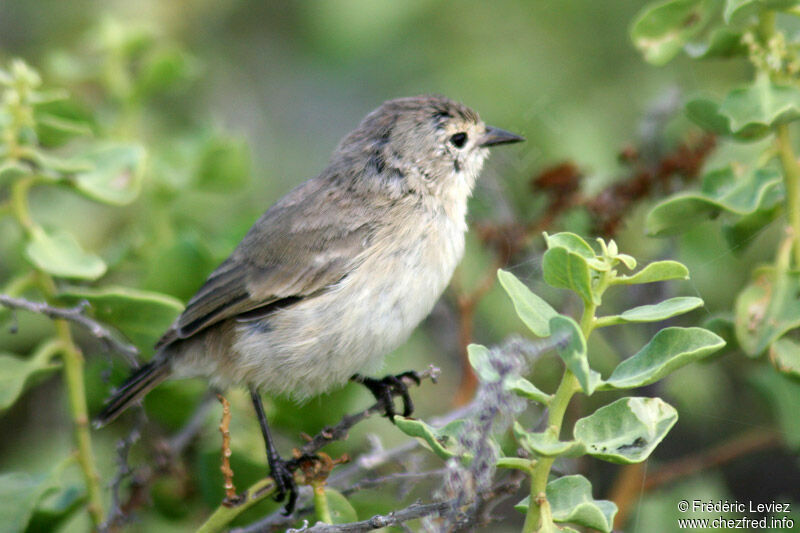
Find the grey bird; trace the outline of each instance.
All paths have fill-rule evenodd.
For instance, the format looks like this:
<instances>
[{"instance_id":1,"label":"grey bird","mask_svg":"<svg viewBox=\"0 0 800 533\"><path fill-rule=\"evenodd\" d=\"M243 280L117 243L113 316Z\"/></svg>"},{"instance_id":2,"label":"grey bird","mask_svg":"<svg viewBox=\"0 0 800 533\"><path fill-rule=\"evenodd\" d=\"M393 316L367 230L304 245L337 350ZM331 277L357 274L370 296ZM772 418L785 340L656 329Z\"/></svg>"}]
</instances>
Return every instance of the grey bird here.
<instances>
[{"instance_id":1,"label":"grey bird","mask_svg":"<svg viewBox=\"0 0 800 533\"><path fill-rule=\"evenodd\" d=\"M290 465L277 454L266 423L260 392L303 400L354 380L367 386L382 404L390 421L393 417L392 392L402 394L406 417L414 408L399 376L375 379L364 376L379 369L384 355L399 346L428 314L444 290L464 252L467 203L491 146L522 141L523 137L484 124L475 111L443 96L423 96L389 100L365 117L358 127L341 141L323 172L290 191L260 217L230 256L209 277L157 344L156 355L116 390L94 422L97 427L106 424L168 377L207 377L212 386L223 390L233 385L248 386L264 435L270 470L278 488L276 499L282 501L288 492L287 513L293 508L297 493Z\"/></svg>"}]
</instances>

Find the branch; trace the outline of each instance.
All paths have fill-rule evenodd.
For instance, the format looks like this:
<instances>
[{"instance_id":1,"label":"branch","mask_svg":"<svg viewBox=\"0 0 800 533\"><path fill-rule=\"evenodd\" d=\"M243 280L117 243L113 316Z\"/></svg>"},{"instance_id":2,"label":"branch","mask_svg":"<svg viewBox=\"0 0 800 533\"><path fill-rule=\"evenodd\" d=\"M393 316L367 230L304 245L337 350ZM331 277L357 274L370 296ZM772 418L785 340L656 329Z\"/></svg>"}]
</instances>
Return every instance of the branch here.
<instances>
[{"instance_id":1,"label":"branch","mask_svg":"<svg viewBox=\"0 0 800 533\"><path fill-rule=\"evenodd\" d=\"M384 515L377 515L367 520L343 524L334 525L319 523L311 527L305 527L301 529L289 529L286 533L354 533L365 532L386 527L398 525L408 521L432 515L439 515L447 513L454 504L453 500L427 504L414 503L407 508Z\"/></svg>"},{"instance_id":2,"label":"branch","mask_svg":"<svg viewBox=\"0 0 800 533\"><path fill-rule=\"evenodd\" d=\"M47 316L54 319L62 319L78 324L103 343L108 349L112 349L124 355L133 366L139 366L137 358L138 350L135 346L117 340L108 329L98 322L88 317L84 313L89 304L85 302L71 308L62 308L54 307L42 302L35 302L2 294L0 294L0 304L11 309L19 309Z\"/></svg>"}]
</instances>

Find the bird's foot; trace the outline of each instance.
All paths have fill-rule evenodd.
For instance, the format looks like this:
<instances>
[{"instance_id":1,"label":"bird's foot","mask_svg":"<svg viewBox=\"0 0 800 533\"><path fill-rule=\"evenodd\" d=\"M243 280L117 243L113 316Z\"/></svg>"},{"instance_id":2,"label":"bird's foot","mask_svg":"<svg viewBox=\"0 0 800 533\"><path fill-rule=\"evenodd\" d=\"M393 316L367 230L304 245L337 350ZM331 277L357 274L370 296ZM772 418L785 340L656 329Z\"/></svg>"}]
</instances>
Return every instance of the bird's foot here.
<instances>
[{"instance_id":1,"label":"bird's foot","mask_svg":"<svg viewBox=\"0 0 800 533\"><path fill-rule=\"evenodd\" d=\"M379 379L370 378L356 374L350 380L362 384L368 388L382 408L386 417L394 423L394 417L396 413L393 399L394 395L400 395L403 401L403 416L408 417L413 413L414 407L408 390L408 386L404 380L407 379L412 381L419 385L421 381L419 374L413 370L395 375L389 375Z\"/></svg>"},{"instance_id":2,"label":"bird's foot","mask_svg":"<svg viewBox=\"0 0 800 533\"><path fill-rule=\"evenodd\" d=\"M298 494L298 490L293 471L297 468L298 464L293 460L286 461L278 456L270 461L270 474L274 481L276 486L276 492L273 498L276 502L281 502L286 499L288 493L288 500L284 508L283 514L287 516L291 514L294 510Z\"/></svg>"}]
</instances>

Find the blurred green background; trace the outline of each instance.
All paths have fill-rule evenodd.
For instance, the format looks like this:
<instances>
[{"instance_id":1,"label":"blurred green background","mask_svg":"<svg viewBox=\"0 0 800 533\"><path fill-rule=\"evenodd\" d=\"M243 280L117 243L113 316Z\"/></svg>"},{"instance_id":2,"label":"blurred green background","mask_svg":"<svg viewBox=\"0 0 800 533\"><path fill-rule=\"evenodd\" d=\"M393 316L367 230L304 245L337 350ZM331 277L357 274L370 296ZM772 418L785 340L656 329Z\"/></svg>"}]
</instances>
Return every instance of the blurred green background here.
<instances>
[{"instance_id":1,"label":"blurred green background","mask_svg":"<svg viewBox=\"0 0 800 533\"><path fill-rule=\"evenodd\" d=\"M638 145L663 153L695 131L681 115L682 95L705 91L714 94L749 75L746 63L692 62L682 57L659 69L645 63L629 41L628 29L642 2L539 1L519 0L441 2L422 0L398 2L359 0L288 2L207 1L0 1L0 64L20 56L40 71L47 86L68 88L76 117L92 110L98 135L142 144L147 152L142 195L128 207L106 207L58 190L37 190L32 204L36 220L73 231L86 248L97 251L110 266L104 282L166 293L185 302L214 267L225 258L259 214L292 187L321 171L339 139L386 98L438 92L474 107L488 123L525 135L525 145L494 151L471 203L471 219L486 224L532 219L542 206L527 184L542 169L568 159L585 173L584 190L589 196L628 173L617 157L623 146ZM653 391L677 407L682 419L650 461L659 464L716 444L745 431L775 427L774 399L753 387L760 366L731 351L714 361L681 370ZM653 289L667 294L702 295L708 307L682 323L696 323L730 306L752 266L774 247L777 229L763 233L743 255L727 251L714 222L675 240L645 238L641 223L648 205L640 205L630 213L619 236L620 249L642 260L673 258L687 262L693 281ZM642 495L626 531L672 530L677 499L799 500L797 457L775 447ZM198 439L156 484L148 502L137 509L130 531L191 531L216 507L222 495L216 403ZM0 420L0 471L46 472L71 451L72 439L59 378L41 378ZM388 359L387 370L398 371L435 364L443 369L441 384L413 391L421 418L447 412L462 375L453 290L411 340ZM367 392L353 386L300 407L276 399L268 407L285 453L299 442L299 431L311 434L371 401ZM146 403L151 422L132 452L132 464L152 463L154 443L182 427L206 389L201 382L167 384L151 394ZM234 406L233 445L237 487L243 488L266 473L260 437L245 394L230 393ZM473 340L489 345L525 330L502 292L496 286L478 305ZM96 413L109 388L105 374L118 384L127 369L121 360L112 361L88 338L86 342L90 410ZM50 325L47 320L20 314L18 332L0 331L1 351L27 354ZM332 451L357 456L368 447L365 435L376 432L387 447L408 439L382 419L361 426ZM603 337L607 348L594 355L601 370L634 352L649 334L645 327ZM126 434L133 417L93 434L104 487L115 473L115 441ZM540 238L508 268L553 302L563 295L540 286ZM492 263L491 254L473 234L457 281L468 290ZM4 283L23 263L19 234L0 221L0 279ZM395 492L361 492L354 500L362 518L397 507ZM590 463L577 465L595 482L596 497L608 497L620 468ZM40 530L85 531L89 525L84 513L64 514L64 520L39 526ZM558 369L551 356L538 367L535 382L552 392ZM586 220L578 212L550 230L586 231ZM494 530L518 531L522 516L503 506L507 519ZM619 309L653 298L650 294L621 295ZM576 302L564 301L559 308L576 310ZM712 157L725 159L724 142ZM658 108L674 109L658 120Z\"/></svg>"}]
</instances>

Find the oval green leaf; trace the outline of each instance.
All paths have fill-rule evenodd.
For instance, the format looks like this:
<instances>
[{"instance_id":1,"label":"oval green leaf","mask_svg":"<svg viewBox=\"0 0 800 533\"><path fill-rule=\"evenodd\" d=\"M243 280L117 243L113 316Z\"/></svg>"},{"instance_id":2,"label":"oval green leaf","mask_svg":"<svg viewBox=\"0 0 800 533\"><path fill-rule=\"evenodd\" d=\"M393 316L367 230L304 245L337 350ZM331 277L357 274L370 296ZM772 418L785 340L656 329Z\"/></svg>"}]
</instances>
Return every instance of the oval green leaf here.
<instances>
[{"instance_id":1,"label":"oval green leaf","mask_svg":"<svg viewBox=\"0 0 800 533\"><path fill-rule=\"evenodd\" d=\"M357 513L352 505L346 497L339 492L326 486L325 488L325 496L327 500L333 524L342 524L358 521Z\"/></svg>"},{"instance_id":2,"label":"oval green leaf","mask_svg":"<svg viewBox=\"0 0 800 533\"><path fill-rule=\"evenodd\" d=\"M584 302L592 302L593 298L590 269L586 258L561 247L548 249L543 256L543 276L545 281L553 287L567 289L577 293Z\"/></svg>"},{"instance_id":3,"label":"oval green leaf","mask_svg":"<svg viewBox=\"0 0 800 533\"><path fill-rule=\"evenodd\" d=\"M45 495L57 489L57 481L54 477L42 475L32 476L26 473L18 472L0 474L0 521L3 533L21 533L25 531L37 505Z\"/></svg>"},{"instance_id":4,"label":"oval green leaf","mask_svg":"<svg viewBox=\"0 0 800 533\"><path fill-rule=\"evenodd\" d=\"M588 360L586 341L577 323L569 317L558 315L550 320L550 328L551 334L557 343L556 350L569 370L576 376L581 387L585 394L591 395L602 382L600 374L590 368Z\"/></svg>"},{"instance_id":5,"label":"oval green leaf","mask_svg":"<svg viewBox=\"0 0 800 533\"><path fill-rule=\"evenodd\" d=\"M614 519L618 509L615 503L605 500L593 500L592 495L592 486L588 479L580 475L567 475L554 480L548 483L546 489L546 496L550 504L552 516L555 522L567 522L580 525L606 533L612 532Z\"/></svg>"},{"instance_id":6,"label":"oval green leaf","mask_svg":"<svg viewBox=\"0 0 800 533\"><path fill-rule=\"evenodd\" d=\"M682 232L698 223L707 221L721 212L726 212L732 215L741 216L753 213L760 209L770 208L775 199L780 197L774 189L778 188L782 189L782 179L780 173L773 169L761 169L737 178L730 167L708 173L704 178L703 191L676 195L658 204L647 216L646 227L648 234L655 236L671 235Z\"/></svg>"},{"instance_id":7,"label":"oval green leaf","mask_svg":"<svg viewBox=\"0 0 800 533\"><path fill-rule=\"evenodd\" d=\"M530 453L546 457L564 456L571 457L576 457L585 454L584 446L580 443L575 441L560 441L553 428L549 428L543 432L529 432L522 427L522 425L515 421L513 427L513 431L516 439L520 446Z\"/></svg>"},{"instance_id":8,"label":"oval green leaf","mask_svg":"<svg viewBox=\"0 0 800 533\"><path fill-rule=\"evenodd\" d=\"M698 59L724 59L746 55L747 49L742 40L743 35L741 31L737 31L726 27L723 27L713 30L707 42L703 43L688 43L684 48L686 52L690 57Z\"/></svg>"},{"instance_id":9,"label":"oval green leaf","mask_svg":"<svg viewBox=\"0 0 800 533\"><path fill-rule=\"evenodd\" d=\"M756 15L765 10L782 9L786 9L800 3L796 0L726 0L723 16L726 23L738 23L749 17Z\"/></svg>"},{"instance_id":10,"label":"oval green leaf","mask_svg":"<svg viewBox=\"0 0 800 533\"><path fill-rule=\"evenodd\" d=\"M596 255L594 250L583 238L576 234L568 232L562 232L552 235L548 235L545 231L544 235L548 249L559 248L564 248L587 259L594 259Z\"/></svg>"},{"instance_id":11,"label":"oval green leaf","mask_svg":"<svg viewBox=\"0 0 800 533\"><path fill-rule=\"evenodd\" d=\"M668 0L656 4L647 6L636 18L631 29L631 39L647 61L656 65L663 65L673 58L691 38L695 36L705 25L710 13L711 2L700 0Z\"/></svg>"},{"instance_id":12,"label":"oval green leaf","mask_svg":"<svg viewBox=\"0 0 800 533\"><path fill-rule=\"evenodd\" d=\"M470 364L482 382L495 382L500 380L500 376L493 367L490 360L491 356L489 349L482 345L476 344L471 344L467 346L468 358Z\"/></svg>"},{"instance_id":13,"label":"oval green leaf","mask_svg":"<svg viewBox=\"0 0 800 533\"><path fill-rule=\"evenodd\" d=\"M113 205L125 205L134 201L139 193L144 170L145 151L142 147L135 145L109 145L87 154L85 158L93 163L93 169L79 174L75 177L74 185L77 190L93 200Z\"/></svg>"},{"instance_id":14,"label":"oval green leaf","mask_svg":"<svg viewBox=\"0 0 800 533\"><path fill-rule=\"evenodd\" d=\"M511 299L517 314L526 326L538 337L546 337L550 335L549 324L550 319L558 314L547 302L535 294L514 275L499 268L497 274L501 285Z\"/></svg>"},{"instance_id":15,"label":"oval green leaf","mask_svg":"<svg viewBox=\"0 0 800 533\"><path fill-rule=\"evenodd\" d=\"M587 453L597 458L616 463L636 463L645 460L678 420L678 413L674 408L659 398L628 397L620 399L599 409L595 413L576 422L574 430L575 439L586 446Z\"/></svg>"},{"instance_id":16,"label":"oval green leaf","mask_svg":"<svg viewBox=\"0 0 800 533\"><path fill-rule=\"evenodd\" d=\"M628 276L618 276L614 281L615 284L623 284L627 285L648 283L676 279L689 279L689 269L677 261L664 260L651 263L635 274Z\"/></svg>"},{"instance_id":17,"label":"oval green leaf","mask_svg":"<svg viewBox=\"0 0 800 533\"><path fill-rule=\"evenodd\" d=\"M780 272L772 268L765 268L756 272L754 279L736 298L735 307L735 330L737 339L744 353L751 357L756 357L763 353L771 344L791 330L800 327L800 300L797 296L800 292L800 273Z\"/></svg>"},{"instance_id":18,"label":"oval green leaf","mask_svg":"<svg viewBox=\"0 0 800 533\"><path fill-rule=\"evenodd\" d=\"M800 116L800 89L793 86L779 85L770 81L767 76L762 75L750 86L730 91L723 101L719 108L719 113L730 120L730 128L733 133L743 132L749 129L764 129L797 120Z\"/></svg>"},{"instance_id":19,"label":"oval green leaf","mask_svg":"<svg viewBox=\"0 0 800 533\"><path fill-rule=\"evenodd\" d=\"M552 398L552 396L540 390L532 383L528 380L520 376L510 376L505 380L504 385L505 389L513 392L519 396L535 401L544 405L548 405Z\"/></svg>"},{"instance_id":20,"label":"oval green leaf","mask_svg":"<svg viewBox=\"0 0 800 533\"><path fill-rule=\"evenodd\" d=\"M654 304L641 306L627 310L617 317L608 317L611 318L619 318L619 323L629 323L654 322L664 320L677 315L683 314L695 309L703 306L703 300L696 297L676 297Z\"/></svg>"},{"instance_id":21,"label":"oval green leaf","mask_svg":"<svg viewBox=\"0 0 800 533\"><path fill-rule=\"evenodd\" d=\"M465 420L457 420L448 424L441 428L435 428L420 420L395 415L394 422L398 428L407 435L416 438L442 459L446 460L453 457L464 455L465 451L458 441L457 436L463 427Z\"/></svg>"},{"instance_id":22,"label":"oval green leaf","mask_svg":"<svg viewBox=\"0 0 800 533\"><path fill-rule=\"evenodd\" d=\"M603 385L603 389L618 388L631 388L644 386L659 380L679 368L708 356L725 346L725 341L714 333L702 328L685 328L674 327L661 330L638 352L618 365Z\"/></svg>"},{"instance_id":23,"label":"oval green leaf","mask_svg":"<svg viewBox=\"0 0 800 533\"><path fill-rule=\"evenodd\" d=\"M57 230L51 234L42 230L34 232L31 240L27 245L25 251L27 257L36 267L57 277L94 280L102 276L106 271L106 264L97 256L83 250L75 238L68 232L61 230Z\"/></svg>"},{"instance_id":24,"label":"oval green leaf","mask_svg":"<svg viewBox=\"0 0 800 533\"><path fill-rule=\"evenodd\" d=\"M0 410L6 409L15 403L22 392L28 380L36 375L57 369L58 365L50 364L55 351L46 349L37 351L34 355L27 359L23 359L7 354L0 354Z\"/></svg>"},{"instance_id":25,"label":"oval green leaf","mask_svg":"<svg viewBox=\"0 0 800 533\"><path fill-rule=\"evenodd\" d=\"M800 343L787 337L784 337L774 342L770 347L769 357L773 365L781 372L796 378L800 378Z\"/></svg>"}]
</instances>

